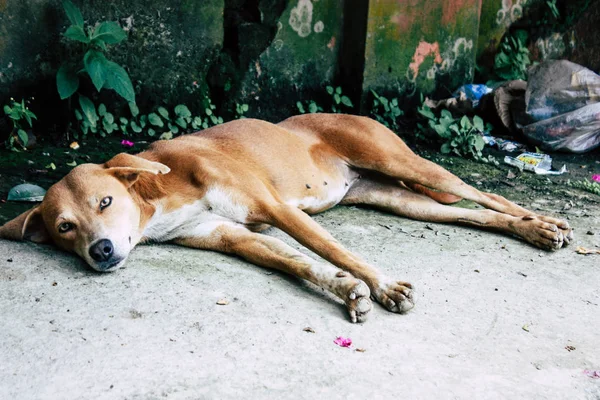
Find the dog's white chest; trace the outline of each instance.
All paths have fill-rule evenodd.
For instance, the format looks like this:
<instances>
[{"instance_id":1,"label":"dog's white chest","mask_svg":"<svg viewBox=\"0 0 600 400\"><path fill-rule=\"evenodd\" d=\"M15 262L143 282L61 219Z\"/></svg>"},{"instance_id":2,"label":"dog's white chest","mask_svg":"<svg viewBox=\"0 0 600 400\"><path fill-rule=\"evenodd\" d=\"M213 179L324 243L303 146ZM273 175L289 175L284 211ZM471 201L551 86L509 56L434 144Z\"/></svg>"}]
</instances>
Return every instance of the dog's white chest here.
<instances>
[{"instance_id":1,"label":"dog's white chest","mask_svg":"<svg viewBox=\"0 0 600 400\"><path fill-rule=\"evenodd\" d=\"M249 211L246 206L234 200L233 196L226 191L219 188L210 188L203 198L172 211L165 213L159 203L156 207L156 211L144 229L142 236L149 240L162 242L184 237L208 237L216 228L226 223L245 223Z\"/></svg>"}]
</instances>

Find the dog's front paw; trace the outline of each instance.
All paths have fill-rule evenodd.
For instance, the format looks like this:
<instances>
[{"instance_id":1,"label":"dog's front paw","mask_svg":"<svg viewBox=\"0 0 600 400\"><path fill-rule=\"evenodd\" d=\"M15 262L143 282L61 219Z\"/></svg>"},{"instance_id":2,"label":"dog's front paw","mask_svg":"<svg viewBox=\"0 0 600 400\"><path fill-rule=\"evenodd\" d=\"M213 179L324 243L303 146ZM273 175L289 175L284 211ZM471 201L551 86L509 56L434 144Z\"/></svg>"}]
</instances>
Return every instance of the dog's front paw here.
<instances>
[{"instance_id":1,"label":"dog's front paw","mask_svg":"<svg viewBox=\"0 0 600 400\"><path fill-rule=\"evenodd\" d=\"M412 285L409 283L401 281L396 281L389 279L381 279L376 289L373 290L373 297L381 304L391 312L400 313L405 313L414 307L414 301Z\"/></svg>"},{"instance_id":2,"label":"dog's front paw","mask_svg":"<svg viewBox=\"0 0 600 400\"><path fill-rule=\"evenodd\" d=\"M370 299L370 291L368 286L361 280L356 279L356 284L352 286L346 295L345 302L349 312L351 320L354 323L367 321L367 314L372 310L372 303Z\"/></svg>"}]
</instances>

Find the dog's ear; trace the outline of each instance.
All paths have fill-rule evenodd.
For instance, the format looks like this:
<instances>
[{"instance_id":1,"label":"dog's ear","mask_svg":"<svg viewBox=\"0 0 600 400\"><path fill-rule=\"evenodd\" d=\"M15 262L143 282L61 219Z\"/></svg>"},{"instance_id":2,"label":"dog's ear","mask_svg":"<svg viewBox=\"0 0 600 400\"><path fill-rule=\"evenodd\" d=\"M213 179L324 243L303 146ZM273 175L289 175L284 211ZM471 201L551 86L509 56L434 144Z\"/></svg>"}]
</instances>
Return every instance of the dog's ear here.
<instances>
[{"instance_id":1,"label":"dog's ear","mask_svg":"<svg viewBox=\"0 0 600 400\"><path fill-rule=\"evenodd\" d=\"M50 236L45 226L39 206L23 213L14 219L8 222L4 225L0 227L0 238L12 240L28 240L37 243L46 243L51 241Z\"/></svg>"},{"instance_id":2,"label":"dog's ear","mask_svg":"<svg viewBox=\"0 0 600 400\"><path fill-rule=\"evenodd\" d=\"M129 187L135 183L139 177L140 174L147 173L155 175L170 173L170 168L161 163L152 161L136 156L125 153L120 153L104 164L107 171L121 181L127 187Z\"/></svg>"}]
</instances>

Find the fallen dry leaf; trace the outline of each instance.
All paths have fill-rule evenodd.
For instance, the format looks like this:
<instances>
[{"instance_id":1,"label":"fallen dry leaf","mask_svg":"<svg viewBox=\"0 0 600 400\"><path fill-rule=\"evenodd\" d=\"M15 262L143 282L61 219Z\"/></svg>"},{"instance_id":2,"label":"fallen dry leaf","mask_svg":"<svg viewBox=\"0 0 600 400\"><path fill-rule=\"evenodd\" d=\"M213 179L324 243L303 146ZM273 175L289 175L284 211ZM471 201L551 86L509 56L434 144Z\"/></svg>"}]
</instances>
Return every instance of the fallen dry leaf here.
<instances>
[{"instance_id":1,"label":"fallen dry leaf","mask_svg":"<svg viewBox=\"0 0 600 400\"><path fill-rule=\"evenodd\" d=\"M221 299L216 302L216 304L221 305L227 305L231 302L225 298Z\"/></svg>"},{"instance_id":2,"label":"fallen dry leaf","mask_svg":"<svg viewBox=\"0 0 600 400\"><path fill-rule=\"evenodd\" d=\"M580 246L576 248L576 252L579 254L587 255L594 254L600 254L600 249L588 249L581 246Z\"/></svg>"}]
</instances>

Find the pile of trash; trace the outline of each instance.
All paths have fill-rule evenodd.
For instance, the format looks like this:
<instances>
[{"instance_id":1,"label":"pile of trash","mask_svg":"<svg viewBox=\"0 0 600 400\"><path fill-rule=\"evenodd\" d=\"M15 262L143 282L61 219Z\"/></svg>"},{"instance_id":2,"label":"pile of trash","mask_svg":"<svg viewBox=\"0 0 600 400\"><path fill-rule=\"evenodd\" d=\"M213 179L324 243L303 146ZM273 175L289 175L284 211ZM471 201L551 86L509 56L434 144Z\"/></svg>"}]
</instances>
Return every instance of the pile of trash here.
<instances>
[{"instance_id":1,"label":"pile of trash","mask_svg":"<svg viewBox=\"0 0 600 400\"><path fill-rule=\"evenodd\" d=\"M453 98L440 101L427 100L426 105L433 110L444 108L456 113L468 114L476 113L495 126L500 128L500 135L506 138L490 137L483 137L489 145L497 145L500 149L508 151L524 150L525 146L518 142L526 141L546 151L566 151L576 153L583 153L600 146L600 76L580 65L564 60L551 60L536 65L530 69L527 82L520 80L504 82L492 87L484 85L465 85L456 92Z\"/></svg>"}]
</instances>

